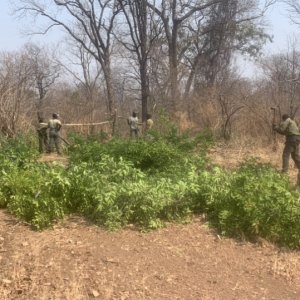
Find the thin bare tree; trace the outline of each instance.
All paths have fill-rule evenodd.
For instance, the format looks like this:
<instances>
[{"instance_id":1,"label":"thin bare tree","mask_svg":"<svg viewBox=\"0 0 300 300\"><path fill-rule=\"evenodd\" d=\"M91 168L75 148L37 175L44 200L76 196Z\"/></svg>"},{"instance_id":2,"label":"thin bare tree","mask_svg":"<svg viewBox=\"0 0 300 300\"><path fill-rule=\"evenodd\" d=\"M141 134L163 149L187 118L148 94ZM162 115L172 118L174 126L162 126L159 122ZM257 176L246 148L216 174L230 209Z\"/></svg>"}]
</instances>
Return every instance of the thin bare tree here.
<instances>
[{"instance_id":1,"label":"thin bare tree","mask_svg":"<svg viewBox=\"0 0 300 300\"><path fill-rule=\"evenodd\" d=\"M100 65L90 53L86 51L83 46L70 40L66 46L67 48L63 57L59 62L71 77L78 91L81 91L82 97L84 98L85 108L82 114L88 116L90 122L95 122L95 113L96 107L102 105L101 101L99 94L100 84L99 84L102 73L102 70ZM109 107L107 102L103 106Z\"/></svg>"},{"instance_id":2,"label":"thin bare tree","mask_svg":"<svg viewBox=\"0 0 300 300\"><path fill-rule=\"evenodd\" d=\"M42 113L45 98L48 91L55 82L59 76L60 68L60 64L55 62L55 57L51 58L52 55L44 48L32 43L25 45L25 54L28 60L28 66L30 70L30 77L33 81L33 85L37 91L37 96L38 94L36 105L37 115L38 119L44 118L43 111Z\"/></svg>"},{"instance_id":3,"label":"thin bare tree","mask_svg":"<svg viewBox=\"0 0 300 300\"><path fill-rule=\"evenodd\" d=\"M185 79L186 77L181 77L179 73L180 66L184 63L184 54L189 51L197 39L198 46L195 56L190 58L194 67L199 65L200 61L200 57L203 57L203 50L211 53L211 60L216 64L216 57L220 57L220 49L226 49L228 45L228 41L240 37L232 33L238 32L234 29L238 24L262 17L269 6L273 4L276 0L265 0L263 4L258 7L258 3L250 0L239 0L234 3L234 1L214 0L199 1L195 0L186 0L181 1L175 0L168 0L156 1L147 1L148 6L154 11L163 24L169 62L170 99L173 104L179 99L181 94L179 90L181 86L180 79ZM241 10L236 8L239 6L245 7L249 9L243 12L242 18L239 13ZM220 60L225 61L228 65L228 55L224 55ZM193 78L197 70L191 69ZM212 68L207 64L207 69ZM190 84L192 78L187 82Z\"/></svg>"},{"instance_id":4,"label":"thin bare tree","mask_svg":"<svg viewBox=\"0 0 300 300\"><path fill-rule=\"evenodd\" d=\"M66 0L52 0L47 2L40 0L18 0L18 5L16 11L19 15L24 16L30 15L35 18L41 18L49 22L44 29L39 31L35 30L34 33L46 34L51 28L59 26L98 61L102 68L106 85L106 90L108 101L108 109L111 114L114 114L115 102L111 65L112 39L112 33L115 19L120 10L116 4L116 0L76 0L72 1Z\"/></svg>"},{"instance_id":5,"label":"thin bare tree","mask_svg":"<svg viewBox=\"0 0 300 300\"><path fill-rule=\"evenodd\" d=\"M135 1L133 0L117 0L122 10L130 35L130 40L124 36L124 32L119 40L126 49L135 55L135 58L138 64L139 70L139 75L141 90L142 116L144 122L146 119L148 110L149 86L149 56L153 42L157 36L157 32L153 28L154 23L152 14L150 12L146 0Z\"/></svg>"},{"instance_id":6,"label":"thin bare tree","mask_svg":"<svg viewBox=\"0 0 300 300\"><path fill-rule=\"evenodd\" d=\"M29 65L27 56L20 52L21 53L1 53L0 58L0 130L2 134L11 137L17 134L17 133L23 125L23 130L26 128L25 124L22 124L25 118L23 116L30 115L33 109L31 100L33 96L32 89L31 70Z\"/></svg>"},{"instance_id":7,"label":"thin bare tree","mask_svg":"<svg viewBox=\"0 0 300 300\"><path fill-rule=\"evenodd\" d=\"M278 54L261 59L260 65L265 75L265 79L273 106L278 108L280 112L284 112L289 114L294 118L300 110L300 52L296 50L295 45L292 45L292 48L285 53Z\"/></svg>"}]
</instances>

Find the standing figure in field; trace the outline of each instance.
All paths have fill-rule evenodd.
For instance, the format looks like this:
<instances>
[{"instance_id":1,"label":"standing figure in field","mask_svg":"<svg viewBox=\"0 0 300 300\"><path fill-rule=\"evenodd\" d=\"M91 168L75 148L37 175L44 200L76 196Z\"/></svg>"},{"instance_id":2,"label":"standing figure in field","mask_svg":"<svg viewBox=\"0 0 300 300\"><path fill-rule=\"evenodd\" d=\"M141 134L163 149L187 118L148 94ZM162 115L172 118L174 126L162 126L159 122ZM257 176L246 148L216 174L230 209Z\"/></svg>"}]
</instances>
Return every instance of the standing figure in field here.
<instances>
[{"instance_id":1,"label":"standing figure in field","mask_svg":"<svg viewBox=\"0 0 300 300\"><path fill-rule=\"evenodd\" d=\"M49 153L53 152L54 144L57 152L57 154L61 154L59 146L60 132L62 125L59 119L59 115L53 112L52 119L50 119L48 123L49 133L49 144L48 153Z\"/></svg>"},{"instance_id":2,"label":"standing figure in field","mask_svg":"<svg viewBox=\"0 0 300 300\"><path fill-rule=\"evenodd\" d=\"M148 132L153 128L154 122L153 122L151 114L147 114L147 117L144 128L144 134L145 138L151 139L152 138L154 137Z\"/></svg>"},{"instance_id":3,"label":"standing figure in field","mask_svg":"<svg viewBox=\"0 0 300 300\"><path fill-rule=\"evenodd\" d=\"M149 132L150 128L151 130L154 124L154 122L153 122L151 114L147 114L147 117L145 130L146 134L148 130Z\"/></svg>"},{"instance_id":4,"label":"standing figure in field","mask_svg":"<svg viewBox=\"0 0 300 300\"><path fill-rule=\"evenodd\" d=\"M133 135L136 137L138 137L139 131L138 124L139 126L137 114L136 112L133 112L131 117L129 117L127 121L128 121L128 124L130 128L130 137L133 137Z\"/></svg>"},{"instance_id":5,"label":"standing figure in field","mask_svg":"<svg viewBox=\"0 0 300 300\"><path fill-rule=\"evenodd\" d=\"M300 186L300 157L299 152L300 134L299 129L295 121L290 118L288 114L282 114L282 121L278 127L276 124L273 124L273 129L280 134L285 135L286 138L285 145L282 156L282 172L287 174L289 167L289 160L290 154L296 165L298 169L298 174L297 185Z\"/></svg>"},{"instance_id":6,"label":"standing figure in field","mask_svg":"<svg viewBox=\"0 0 300 300\"><path fill-rule=\"evenodd\" d=\"M42 153L48 150L48 133L47 135L48 124L44 122L43 118L40 117L39 120L38 128L37 129L39 145L39 152Z\"/></svg>"}]
</instances>

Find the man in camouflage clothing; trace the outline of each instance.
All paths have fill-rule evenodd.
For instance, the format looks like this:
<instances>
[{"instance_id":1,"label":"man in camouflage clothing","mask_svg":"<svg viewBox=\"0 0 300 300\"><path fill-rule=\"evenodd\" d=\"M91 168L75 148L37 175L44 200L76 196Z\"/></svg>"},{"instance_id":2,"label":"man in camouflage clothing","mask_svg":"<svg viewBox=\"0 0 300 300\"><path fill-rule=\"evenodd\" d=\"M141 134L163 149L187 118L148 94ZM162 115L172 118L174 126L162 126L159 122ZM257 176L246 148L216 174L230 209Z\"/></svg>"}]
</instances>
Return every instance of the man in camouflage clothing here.
<instances>
[{"instance_id":1,"label":"man in camouflage clothing","mask_svg":"<svg viewBox=\"0 0 300 300\"><path fill-rule=\"evenodd\" d=\"M39 122L37 130L39 143L39 152L42 153L48 149L48 136L47 134L48 124L44 122L43 118L39 118Z\"/></svg>"},{"instance_id":2,"label":"man in camouflage clothing","mask_svg":"<svg viewBox=\"0 0 300 300\"><path fill-rule=\"evenodd\" d=\"M49 153L53 152L54 144L57 152L57 154L61 154L59 146L60 133L59 133L62 126L62 125L59 119L59 115L53 112L52 119L50 119L48 123L49 133L49 144L48 153Z\"/></svg>"},{"instance_id":3,"label":"man in camouflage clothing","mask_svg":"<svg viewBox=\"0 0 300 300\"><path fill-rule=\"evenodd\" d=\"M129 117L127 121L130 128L130 137L136 136L135 137L137 138L139 134L139 130L138 126L139 124L137 114L136 112L133 112L131 117Z\"/></svg>"},{"instance_id":4,"label":"man in camouflage clothing","mask_svg":"<svg viewBox=\"0 0 300 300\"><path fill-rule=\"evenodd\" d=\"M298 169L298 174L297 185L300 185L300 157L299 152L300 134L299 129L295 121L290 118L288 114L282 114L282 121L279 126L273 125L273 129L280 134L285 135L286 137L285 145L282 156L282 172L287 173L289 166L289 160L290 154Z\"/></svg>"}]
</instances>

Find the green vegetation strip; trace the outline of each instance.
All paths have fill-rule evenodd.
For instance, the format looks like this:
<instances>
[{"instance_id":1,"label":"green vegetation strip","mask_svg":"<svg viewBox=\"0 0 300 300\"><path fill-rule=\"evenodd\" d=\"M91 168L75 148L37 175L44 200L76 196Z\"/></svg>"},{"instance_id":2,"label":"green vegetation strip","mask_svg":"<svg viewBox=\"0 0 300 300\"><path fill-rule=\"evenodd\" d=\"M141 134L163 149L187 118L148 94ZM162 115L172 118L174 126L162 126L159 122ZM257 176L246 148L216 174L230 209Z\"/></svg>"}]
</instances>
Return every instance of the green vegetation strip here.
<instances>
[{"instance_id":1,"label":"green vegetation strip","mask_svg":"<svg viewBox=\"0 0 300 300\"><path fill-rule=\"evenodd\" d=\"M205 213L209 224L218 230L223 235L251 240L257 237L262 237L274 243L296 249L300 249L300 193L292 187L287 177L279 173L270 166L252 161L245 161L236 171L228 171L211 164L205 155L212 142L210 135L205 133L192 139L185 135L178 135L175 131L163 136L154 132L145 139L131 140L119 139L103 142L97 137L89 138L73 137L68 153L70 159L69 166L49 165L37 162L35 138L31 137L1 140L0 163L0 206L5 207L16 216L30 223L35 229L40 230L49 226L69 213L79 213L95 223L111 229L116 229L132 222L144 230L158 228L170 221L186 221L194 214Z\"/></svg>"}]
</instances>

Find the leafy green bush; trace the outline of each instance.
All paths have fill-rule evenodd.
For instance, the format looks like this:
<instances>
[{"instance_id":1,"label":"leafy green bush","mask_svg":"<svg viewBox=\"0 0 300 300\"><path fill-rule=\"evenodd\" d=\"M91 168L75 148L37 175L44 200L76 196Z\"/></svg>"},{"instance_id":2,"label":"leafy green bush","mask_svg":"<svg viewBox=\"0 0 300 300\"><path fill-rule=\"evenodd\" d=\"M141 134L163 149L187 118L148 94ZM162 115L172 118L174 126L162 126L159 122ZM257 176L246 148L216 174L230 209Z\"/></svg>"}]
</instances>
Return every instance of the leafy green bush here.
<instances>
[{"instance_id":1,"label":"leafy green bush","mask_svg":"<svg viewBox=\"0 0 300 300\"><path fill-rule=\"evenodd\" d=\"M14 138L7 138L0 135L0 207L6 207L8 200L7 198L10 194L10 183L9 179L12 178L12 180L17 180L19 175L19 170L26 168L28 164L36 159L38 155L36 141L36 137L30 134L29 135L21 136L21 135Z\"/></svg>"},{"instance_id":2,"label":"leafy green bush","mask_svg":"<svg viewBox=\"0 0 300 300\"><path fill-rule=\"evenodd\" d=\"M45 165L33 165L24 170L19 170L17 181L14 173L8 174L6 180L6 191L3 192L7 200L7 206L10 211L17 216L32 224L35 229L42 229L49 226L53 221L62 218L67 211L67 203L68 187L69 183L63 167L49 167Z\"/></svg>"},{"instance_id":3,"label":"leafy green bush","mask_svg":"<svg viewBox=\"0 0 300 300\"><path fill-rule=\"evenodd\" d=\"M188 206L183 200L189 185L188 176L186 181L174 182L170 179L155 177L150 177L138 169L130 162L122 159L118 160L108 156L103 156L101 162L91 163L84 163L74 166L69 169L69 175L71 186L71 197L74 211L80 211L95 222L110 228L117 228L125 224L131 223L135 223L144 228L155 228L162 225L163 220L172 219L185 216L190 213Z\"/></svg>"},{"instance_id":4,"label":"leafy green bush","mask_svg":"<svg viewBox=\"0 0 300 300\"><path fill-rule=\"evenodd\" d=\"M9 161L21 167L26 165L26 163L34 161L38 155L36 138L33 134L29 134L23 136L21 135L14 138L9 138L1 137L0 142L0 168L3 164L5 165Z\"/></svg>"},{"instance_id":5,"label":"leafy green bush","mask_svg":"<svg viewBox=\"0 0 300 300\"><path fill-rule=\"evenodd\" d=\"M66 170L64 166L54 165L50 166L35 162L36 152L25 140L16 141L6 140L1 142L0 167L0 207L6 207L14 214L30 223L37 229L43 229L68 213L80 213L96 223L111 229L115 229L132 222L143 229L153 229L162 226L166 221L185 220L193 214L206 213L208 221L224 235L254 240L258 235L277 244L300 249L300 192L292 187L287 177L279 173L270 166L253 161L247 161L234 171L225 170L217 166L208 165L205 147L198 151L189 151L188 143L197 143L191 140L183 146L184 137L168 141L164 138L129 140L115 139L106 143L100 143L95 137L87 139L76 137L76 141L70 149L70 164ZM205 145L205 135L201 144Z\"/></svg>"},{"instance_id":6,"label":"leafy green bush","mask_svg":"<svg viewBox=\"0 0 300 300\"><path fill-rule=\"evenodd\" d=\"M108 155L116 159L123 158L124 160L132 162L135 167L148 173L156 173L166 172L172 175L177 170L184 167L187 161L193 158L188 153L188 152L181 150L174 145L169 143L164 140L151 140L151 141L142 139L134 140L115 139L107 143L102 144L94 140L81 140L77 139L75 144L70 149L69 155L71 163L76 164L82 162L100 162L103 156Z\"/></svg>"},{"instance_id":7,"label":"leafy green bush","mask_svg":"<svg viewBox=\"0 0 300 300\"><path fill-rule=\"evenodd\" d=\"M133 167L132 163L120 159L118 161L104 154L101 161L97 162L83 163L70 167L69 171L69 175L71 186L70 192L71 208L74 211L78 211L87 216L95 222L99 224L104 225L110 228L116 228L127 222L123 217L126 213L116 200L118 196L122 191L122 187L131 181L140 181L145 176L142 172Z\"/></svg>"},{"instance_id":8,"label":"leafy green bush","mask_svg":"<svg viewBox=\"0 0 300 300\"><path fill-rule=\"evenodd\" d=\"M203 197L207 200L206 209L209 219L213 226L219 229L221 233L225 235L250 239L260 236L278 244L287 245L293 248L298 248L300 245L300 227L299 223L300 215L300 211L299 192L293 190L287 178L274 170L271 166L257 163L253 161L247 161L239 169L231 173L224 171L219 168L215 168L212 173L202 176L202 188L200 191L201 200Z\"/></svg>"},{"instance_id":9,"label":"leafy green bush","mask_svg":"<svg viewBox=\"0 0 300 300\"><path fill-rule=\"evenodd\" d=\"M168 143L171 144L181 151L190 152L194 150L201 150L201 155L205 154L205 151L212 146L214 142L214 138L212 132L208 129L202 131L196 134L189 130L185 130L184 132L180 132L176 123L172 121L168 113L163 109L161 109L155 119L155 127L150 132L150 136L155 140L163 140Z\"/></svg>"}]
</instances>

